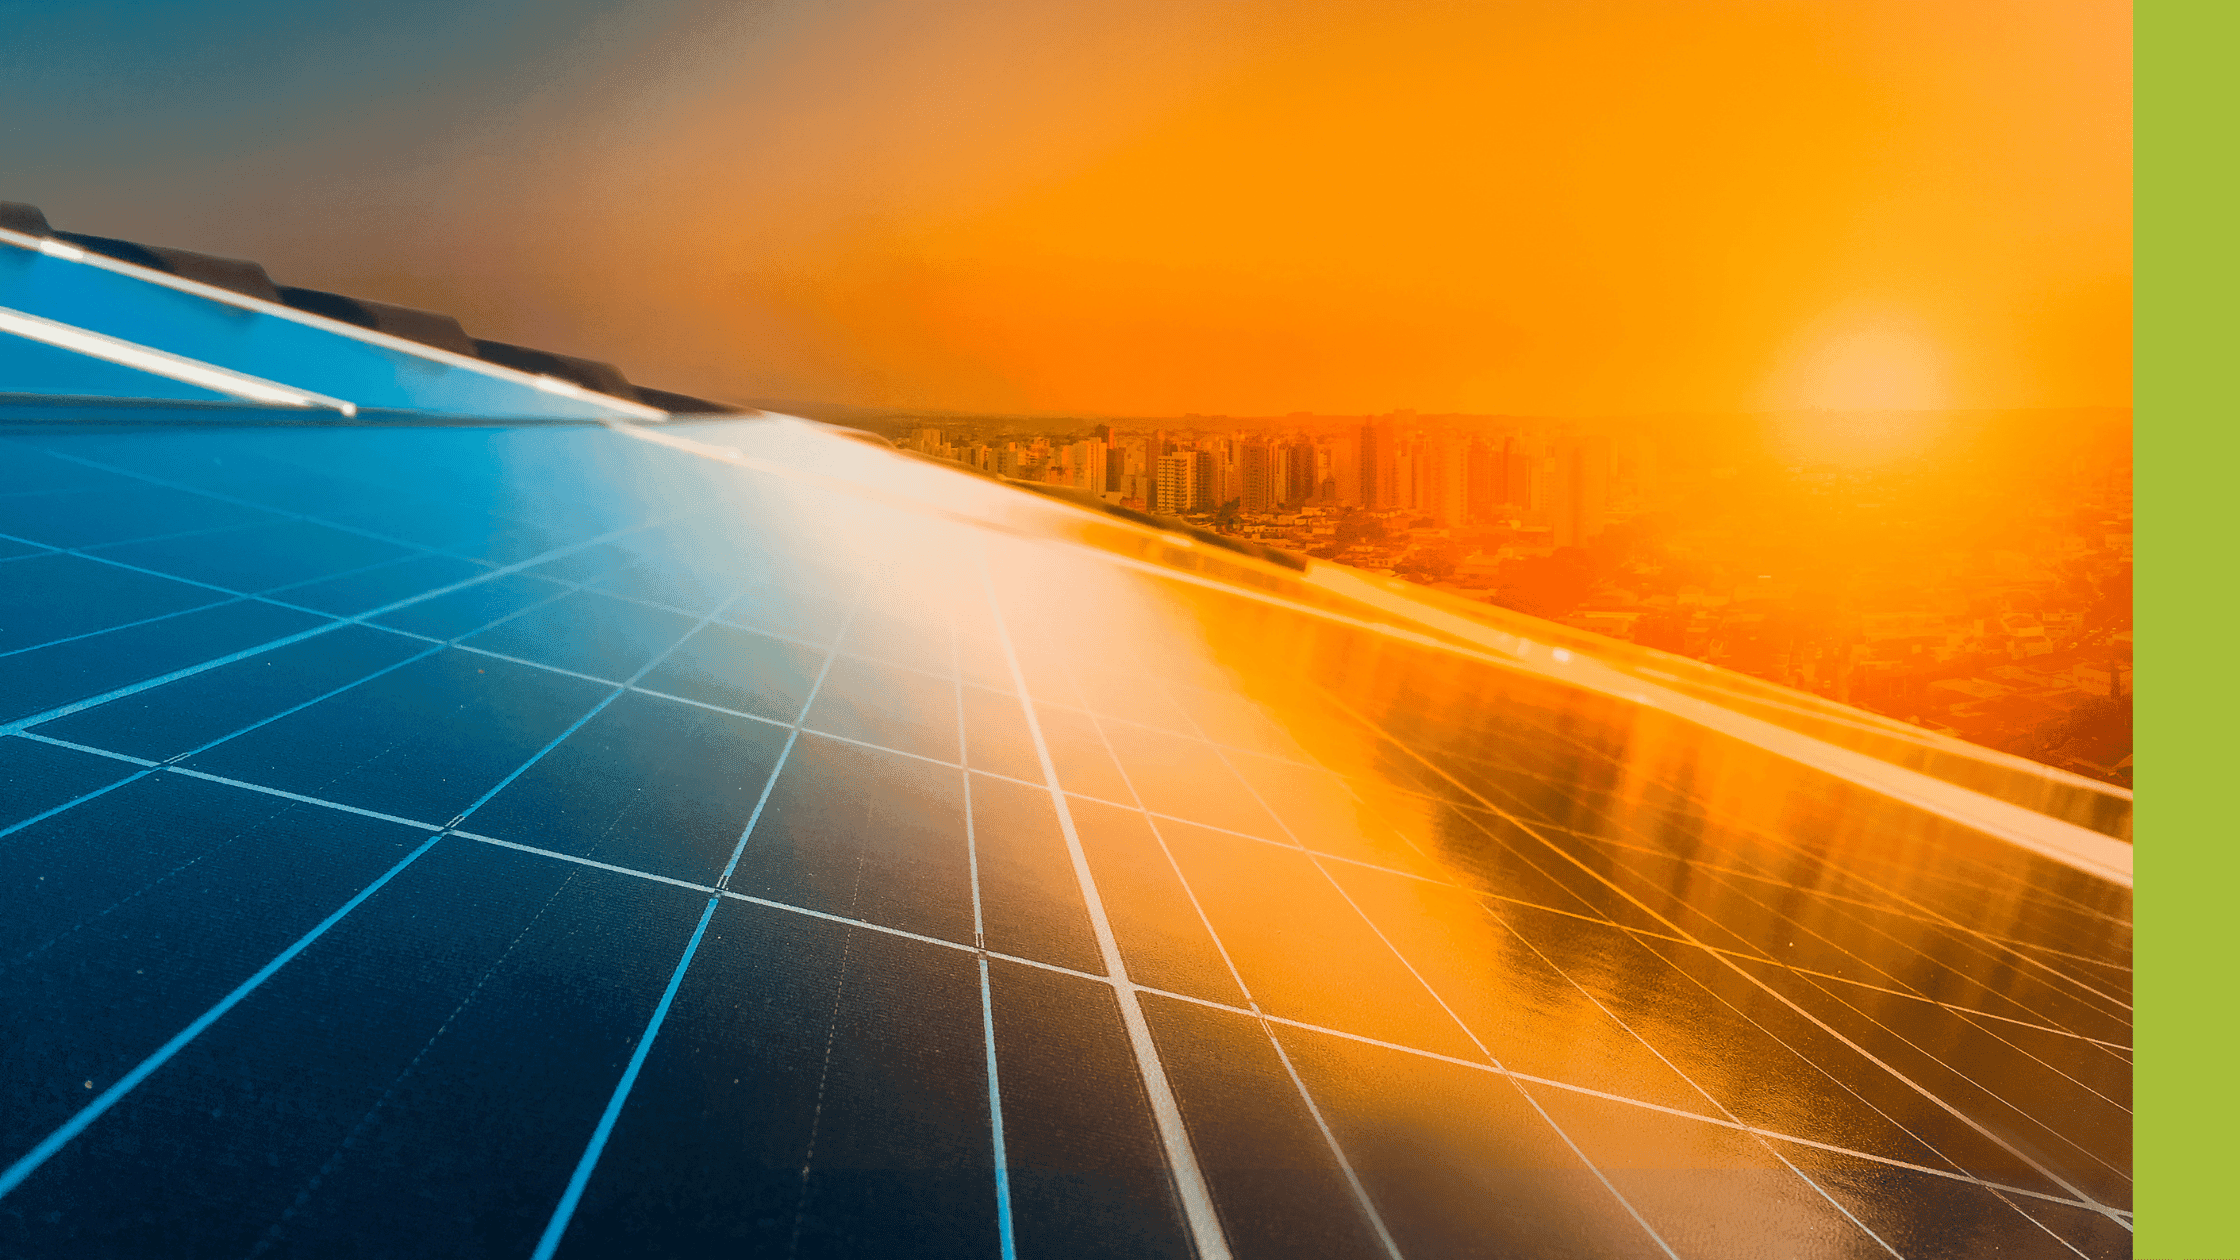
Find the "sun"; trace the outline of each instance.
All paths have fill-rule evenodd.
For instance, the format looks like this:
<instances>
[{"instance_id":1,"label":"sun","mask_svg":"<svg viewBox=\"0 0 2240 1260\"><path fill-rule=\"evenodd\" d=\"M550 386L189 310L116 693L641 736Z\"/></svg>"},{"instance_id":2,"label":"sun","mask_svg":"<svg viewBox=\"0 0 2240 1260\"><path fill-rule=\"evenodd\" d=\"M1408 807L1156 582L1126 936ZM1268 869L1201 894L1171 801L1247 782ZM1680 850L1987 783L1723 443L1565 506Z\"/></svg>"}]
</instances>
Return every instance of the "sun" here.
<instances>
[{"instance_id":1,"label":"sun","mask_svg":"<svg viewBox=\"0 0 2240 1260\"><path fill-rule=\"evenodd\" d=\"M1803 351L1773 384L1773 410L1818 410L1848 412L1941 410L1949 406L1943 358L1934 343L1902 319L1886 316L1845 322L1820 330L1805 341Z\"/></svg>"}]
</instances>

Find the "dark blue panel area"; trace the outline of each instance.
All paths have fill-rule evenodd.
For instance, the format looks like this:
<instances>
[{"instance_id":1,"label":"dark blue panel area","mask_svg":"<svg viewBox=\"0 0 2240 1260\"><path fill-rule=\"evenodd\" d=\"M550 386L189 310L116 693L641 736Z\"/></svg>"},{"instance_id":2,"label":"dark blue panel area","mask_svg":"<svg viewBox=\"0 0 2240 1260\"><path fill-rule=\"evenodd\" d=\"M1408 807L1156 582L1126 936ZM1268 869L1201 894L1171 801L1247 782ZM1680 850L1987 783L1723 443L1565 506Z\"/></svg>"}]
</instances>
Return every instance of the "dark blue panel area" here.
<instances>
[{"instance_id":1,"label":"dark blue panel area","mask_svg":"<svg viewBox=\"0 0 2240 1260\"><path fill-rule=\"evenodd\" d=\"M11 561L0 578L0 651L16 651L68 637L222 601L225 594L71 555L48 554Z\"/></svg>"},{"instance_id":2,"label":"dark blue panel area","mask_svg":"<svg viewBox=\"0 0 2240 1260\"><path fill-rule=\"evenodd\" d=\"M392 634L353 624L43 723L41 734L159 761L183 753L386 668L431 646Z\"/></svg>"},{"instance_id":3,"label":"dark blue panel area","mask_svg":"<svg viewBox=\"0 0 2240 1260\"><path fill-rule=\"evenodd\" d=\"M115 783L139 771L137 766L20 737L0 738L0 830L10 827L98 788Z\"/></svg>"},{"instance_id":4,"label":"dark blue panel area","mask_svg":"<svg viewBox=\"0 0 2240 1260\"><path fill-rule=\"evenodd\" d=\"M1258 1021L1251 1017L1148 994L1143 997L1146 1017L1234 1252L1242 1260L1299 1256L1372 1258L1387 1255L1301 1095Z\"/></svg>"},{"instance_id":5,"label":"dark blue panel area","mask_svg":"<svg viewBox=\"0 0 2240 1260\"><path fill-rule=\"evenodd\" d=\"M950 681L894 666L844 656L834 661L804 723L812 729L951 763L959 762L957 687Z\"/></svg>"},{"instance_id":6,"label":"dark blue panel area","mask_svg":"<svg viewBox=\"0 0 2240 1260\"><path fill-rule=\"evenodd\" d=\"M1081 897L1079 882L1048 791L975 774L970 785L985 944L992 950L1102 975L1105 967Z\"/></svg>"},{"instance_id":7,"label":"dark blue panel area","mask_svg":"<svg viewBox=\"0 0 2240 1260\"><path fill-rule=\"evenodd\" d=\"M183 763L203 771L401 816L442 823L469 806L589 712L608 692L602 685L452 649L404 667L198 755Z\"/></svg>"},{"instance_id":8,"label":"dark blue panel area","mask_svg":"<svg viewBox=\"0 0 2240 1260\"><path fill-rule=\"evenodd\" d=\"M254 602L239 602L220 605L0 659L0 721L16 720L320 626L322 619L305 613Z\"/></svg>"},{"instance_id":9,"label":"dark blue panel area","mask_svg":"<svg viewBox=\"0 0 2240 1260\"><path fill-rule=\"evenodd\" d=\"M807 1257L988 1257L998 1255L995 1185L977 974L972 955L730 901L719 908L562 1244L561 1256L797 1255Z\"/></svg>"},{"instance_id":10,"label":"dark blue panel area","mask_svg":"<svg viewBox=\"0 0 2240 1260\"><path fill-rule=\"evenodd\" d=\"M465 640L466 645L619 682L630 678L654 658L676 646L695 628L696 617L624 601L588 590L578 591Z\"/></svg>"},{"instance_id":11,"label":"dark blue panel area","mask_svg":"<svg viewBox=\"0 0 2240 1260\"><path fill-rule=\"evenodd\" d=\"M791 753L728 887L774 900L960 942L973 941L972 899L959 776L954 769L804 734Z\"/></svg>"},{"instance_id":12,"label":"dark blue panel area","mask_svg":"<svg viewBox=\"0 0 2240 1260\"><path fill-rule=\"evenodd\" d=\"M269 513L211 497L144 483L67 495L0 498L0 532L56 546L81 547L195 531L272 522L275 518Z\"/></svg>"},{"instance_id":13,"label":"dark blue panel area","mask_svg":"<svg viewBox=\"0 0 2240 1260\"><path fill-rule=\"evenodd\" d=\"M1144 1087L1112 991L1102 984L997 960L990 963L990 984L1018 1253L1022 1256L1182 1260L1192 1254Z\"/></svg>"},{"instance_id":14,"label":"dark blue panel area","mask_svg":"<svg viewBox=\"0 0 2240 1260\"><path fill-rule=\"evenodd\" d=\"M668 700L626 692L479 810L468 827L475 832L698 883L711 884L721 875L745 828L786 737L781 728Z\"/></svg>"},{"instance_id":15,"label":"dark blue panel area","mask_svg":"<svg viewBox=\"0 0 2240 1260\"><path fill-rule=\"evenodd\" d=\"M0 1217L0 1239L86 1254L245 1255L267 1237L291 1254L527 1255L555 1204L705 903L704 896L453 839L428 853L104 1117L11 1199L21 1215Z\"/></svg>"},{"instance_id":16,"label":"dark blue panel area","mask_svg":"<svg viewBox=\"0 0 2240 1260\"><path fill-rule=\"evenodd\" d=\"M506 617L568 593L568 586L519 572L486 580L379 616L378 623L416 634L447 640L474 633Z\"/></svg>"},{"instance_id":17,"label":"dark blue panel area","mask_svg":"<svg viewBox=\"0 0 2240 1260\"><path fill-rule=\"evenodd\" d=\"M640 682L643 687L789 723L798 720L824 663L824 653L795 643L713 622L693 634Z\"/></svg>"},{"instance_id":18,"label":"dark blue panel area","mask_svg":"<svg viewBox=\"0 0 2240 1260\"><path fill-rule=\"evenodd\" d=\"M20 557L41 554L48 549L36 544L9 539L0 539L0 560L14 559Z\"/></svg>"},{"instance_id":19,"label":"dark blue panel area","mask_svg":"<svg viewBox=\"0 0 2240 1260\"><path fill-rule=\"evenodd\" d=\"M0 1051L0 1160L11 1162L426 838L403 827L158 772L0 840L0 963L0 1008L9 1012ZM66 1198L85 1192L51 1164L40 1174ZM0 1254L40 1254L20 1236L0 1246ZM0 1212L0 1231L22 1228L28 1218L19 1212Z\"/></svg>"},{"instance_id":20,"label":"dark blue panel area","mask_svg":"<svg viewBox=\"0 0 2240 1260\"><path fill-rule=\"evenodd\" d=\"M354 616L488 573L488 569L454 557L429 555L413 557L354 574L270 592L272 598L341 616Z\"/></svg>"},{"instance_id":21,"label":"dark blue panel area","mask_svg":"<svg viewBox=\"0 0 2240 1260\"><path fill-rule=\"evenodd\" d=\"M310 581L412 554L396 546L308 521L284 521L225 533L110 546L99 550L99 556L189 579L245 591L258 591Z\"/></svg>"}]
</instances>

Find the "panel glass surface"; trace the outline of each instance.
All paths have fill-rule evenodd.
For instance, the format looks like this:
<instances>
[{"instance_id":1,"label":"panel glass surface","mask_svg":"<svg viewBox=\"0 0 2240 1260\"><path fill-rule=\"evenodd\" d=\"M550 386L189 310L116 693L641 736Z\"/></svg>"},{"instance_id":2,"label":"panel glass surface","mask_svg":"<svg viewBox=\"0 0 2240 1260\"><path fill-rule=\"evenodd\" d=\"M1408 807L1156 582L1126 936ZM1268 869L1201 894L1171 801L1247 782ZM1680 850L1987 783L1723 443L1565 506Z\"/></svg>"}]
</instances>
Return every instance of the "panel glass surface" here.
<instances>
[{"instance_id":1,"label":"panel glass surface","mask_svg":"<svg viewBox=\"0 0 2240 1260\"><path fill-rule=\"evenodd\" d=\"M792 421L662 426L17 426L0 443L0 1099L0 1255L1839 1256L2129 1255L2130 885L1978 826L1966 780L2011 810L1992 770L1926 776L1922 793L1679 702L1511 658L1278 569L926 465ZM2129 805L2110 797L2029 816L2115 845ZM1734 712L1783 700L1718 678L1680 689L1689 703L1731 685Z\"/></svg>"}]
</instances>

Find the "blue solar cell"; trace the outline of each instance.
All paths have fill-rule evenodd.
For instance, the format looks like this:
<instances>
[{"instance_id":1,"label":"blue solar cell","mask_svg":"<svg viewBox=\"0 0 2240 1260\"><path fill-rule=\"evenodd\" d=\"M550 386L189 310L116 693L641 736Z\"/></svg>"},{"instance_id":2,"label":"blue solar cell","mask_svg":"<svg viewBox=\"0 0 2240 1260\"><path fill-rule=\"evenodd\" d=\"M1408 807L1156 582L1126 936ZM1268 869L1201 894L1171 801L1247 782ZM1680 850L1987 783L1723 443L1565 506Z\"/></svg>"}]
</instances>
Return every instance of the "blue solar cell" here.
<instances>
[{"instance_id":1,"label":"blue solar cell","mask_svg":"<svg viewBox=\"0 0 2240 1260\"><path fill-rule=\"evenodd\" d=\"M357 616L492 573L491 569L455 557L436 555L413 555L361 571L268 592L271 598L339 616Z\"/></svg>"},{"instance_id":2,"label":"blue solar cell","mask_svg":"<svg viewBox=\"0 0 2240 1260\"><path fill-rule=\"evenodd\" d=\"M959 761L956 684L908 669L844 656L835 658L803 724L815 730L951 763Z\"/></svg>"},{"instance_id":3,"label":"blue solar cell","mask_svg":"<svg viewBox=\"0 0 2240 1260\"><path fill-rule=\"evenodd\" d=\"M640 563L596 582L595 589L621 598L663 605L696 615L714 612L730 602L740 591L736 584L728 585L679 569L671 563Z\"/></svg>"},{"instance_id":4,"label":"blue solar cell","mask_svg":"<svg viewBox=\"0 0 2240 1260\"><path fill-rule=\"evenodd\" d=\"M989 949L1102 976L1106 970L1062 832L1045 789L974 775L970 781L971 812L984 941Z\"/></svg>"},{"instance_id":5,"label":"blue solar cell","mask_svg":"<svg viewBox=\"0 0 2240 1260\"><path fill-rule=\"evenodd\" d=\"M253 602L235 600L154 621L115 629L0 658L0 721L11 722L86 700L318 627L324 620L302 612Z\"/></svg>"},{"instance_id":6,"label":"blue solar cell","mask_svg":"<svg viewBox=\"0 0 2240 1260\"><path fill-rule=\"evenodd\" d=\"M440 825L495 788L538 751L585 717L612 689L596 683L449 648L182 762L193 769Z\"/></svg>"},{"instance_id":7,"label":"blue solar cell","mask_svg":"<svg viewBox=\"0 0 2240 1260\"><path fill-rule=\"evenodd\" d=\"M352 624L40 724L40 734L160 761L184 753L370 676L429 649L428 644Z\"/></svg>"},{"instance_id":8,"label":"blue solar cell","mask_svg":"<svg viewBox=\"0 0 2240 1260\"><path fill-rule=\"evenodd\" d=\"M137 767L111 759L22 738L0 738L0 832L17 828L38 815L65 804L85 794L116 783L137 772Z\"/></svg>"},{"instance_id":9,"label":"blue solar cell","mask_svg":"<svg viewBox=\"0 0 2240 1260\"><path fill-rule=\"evenodd\" d=\"M725 870L762 794L788 733L781 727L637 693L624 693L476 812L469 828L478 833L701 884L712 884Z\"/></svg>"},{"instance_id":10,"label":"blue solar cell","mask_svg":"<svg viewBox=\"0 0 2240 1260\"><path fill-rule=\"evenodd\" d=\"M93 551L98 557L236 590L256 592L308 582L408 556L405 548L308 521L282 521L226 531L223 535L198 535L104 546Z\"/></svg>"},{"instance_id":11,"label":"blue solar cell","mask_svg":"<svg viewBox=\"0 0 2240 1260\"><path fill-rule=\"evenodd\" d=\"M15 1222L18 1240L90 1250L247 1254L268 1237L289 1251L361 1251L375 1229L381 1247L420 1254L455 1252L462 1213L471 1211L476 1244L501 1254L526 1255L570 1170L576 1138L591 1122L667 978L668 966L705 899L661 885L557 864L455 839L444 842L281 972L42 1173L83 1187L53 1204L60 1219ZM172 1132L164 1148L178 1175L145 1185L129 1171L148 1155L112 1137L165 1112L195 1114L201 1122ZM569 1030L547 1053L524 1053L550 1028Z\"/></svg>"},{"instance_id":12,"label":"blue solar cell","mask_svg":"<svg viewBox=\"0 0 2240 1260\"><path fill-rule=\"evenodd\" d=\"M961 943L974 940L972 892L959 772L911 758L804 734L790 753L727 888L797 906Z\"/></svg>"},{"instance_id":13,"label":"blue solar cell","mask_svg":"<svg viewBox=\"0 0 2240 1260\"><path fill-rule=\"evenodd\" d=\"M10 1106L0 1109L0 1161L14 1161L425 838L401 827L159 772L34 825L0 843L0 871L11 912L0 925L0 998L14 1027L32 1034L0 1042L0 1071L10 1083ZM146 1133L170 1108L141 1113L137 1105L111 1114L113 1127L49 1165L19 1193L46 1200L40 1211L0 1213L0 1245L18 1254L103 1248L84 1232L104 1223L74 1211L84 1190L66 1160L75 1156L101 1163L145 1157L133 1132Z\"/></svg>"},{"instance_id":14,"label":"blue solar cell","mask_svg":"<svg viewBox=\"0 0 2240 1260\"><path fill-rule=\"evenodd\" d=\"M1128 1068L1133 1057L1112 990L1098 984L998 960L988 967L1019 1253L1133 1260L1138 1257L1188 1258L1192 1252L1147 1096Z\"/></svg>"},{"instance_id":15,"label":"blue solar cell","mask_svg":"<svg viewBox=\"0 0 2240 1260\"><path fill-rule=\"evenodd\" d=\"M699 628L645 676L640 685L646 689L789 723L799 720L824 666L825 652L717 622Z\"/></svg>"},{"instance_id":16,"label":"blue solar cell","mask_svg":"<svg viewBox=\"0 0 2240 1260\"><path fill-rule=\"evenodd\" d=\"M558 1253L563 1258L642 1252L667 1255L764 1254L979 1257L999 1255L978 977L971 954L733 902L720 907Z\"/></svg>"},{"instance_id":17,"label":"blue solar cell","mask_svg":"<svg viewBox=\"0 0 2240 1260\"><path fill-rule=\"evenodd\" d=\"M683 612L637 604L587 589L570 593L465 639L466 646L620 683L678 645L695 629L699 619Z\"/></svg>"},{"instance_id":18,"label":"blue solar cell","mask_svg":"<svg viewBox=\"0 0 2240 1260\"><path fill-rule=\"evenodd\" d=\"M229 597L222 593L72 555L49 553L10 561L0 585L0 651L18 652L56 641L219 602Z\"/></svg>"},{"instance_id":19,"label":"blue solar cell","mask_svg":"<svg viewBox=\"0 0 2240 1260\"><path fill-rule=\"evenodd\" d=\"M1146 1016L1175 1087L1179 1109L1186 1120L1213 1199L1227 1225L1262 1254L1371 1259L1390 1255L1266 1033L1250 1016L1206 1008L1168 998L1152 997L1145 1002Z\"/></svg>"},{"instance_id":20,"label":"blue solar cell","mask_svg":"<svg viewBox=\"0 0 2240 1260\"><path fill-rule=\"evenodd\" d=\"M570 594L571 586L525 573L513 573L490 578L374 617L373 623L432 638L447 640L464 637Z\"/></svg>"},{"instance_id":21,"label":"blue solar cell","mask_svg":"<svg viewBox=\"0 0 2240 1260\"><path fill-rule=\"evenodd\" d=\"M75 548L276 521L272 513L161 486L116 486L50 496L0 496L0 532L53 546Z\"/></svg>"}]
</instances>

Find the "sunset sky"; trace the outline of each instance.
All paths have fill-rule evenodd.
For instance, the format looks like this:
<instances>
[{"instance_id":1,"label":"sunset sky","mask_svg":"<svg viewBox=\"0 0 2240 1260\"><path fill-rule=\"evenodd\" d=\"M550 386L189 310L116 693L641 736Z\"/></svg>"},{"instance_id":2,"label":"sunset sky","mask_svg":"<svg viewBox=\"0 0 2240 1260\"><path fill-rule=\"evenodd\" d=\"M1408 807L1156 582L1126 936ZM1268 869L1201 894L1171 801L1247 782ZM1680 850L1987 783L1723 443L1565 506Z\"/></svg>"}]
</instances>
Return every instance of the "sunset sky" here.
<instances>
[{"instance_id":1,"label":"sunset sky","mask_svg":"<svg viewBox=\"0 0 2240 1260\"><path fill-rule=\"evenodd\" d=\"M1791 409L2128 405L2130 386L2130 20L2114 0L1535 0L1351 3L1245 0L829 0L823 3L151 3L66 4L26 15L0 48L0 197L42 205L58 226L259 259L280 279L457 313L478 334L613 360L641 382L723 396L931 408L1119 415L1386 411L1588 414Z\"/></svg>"}]
</instances>

